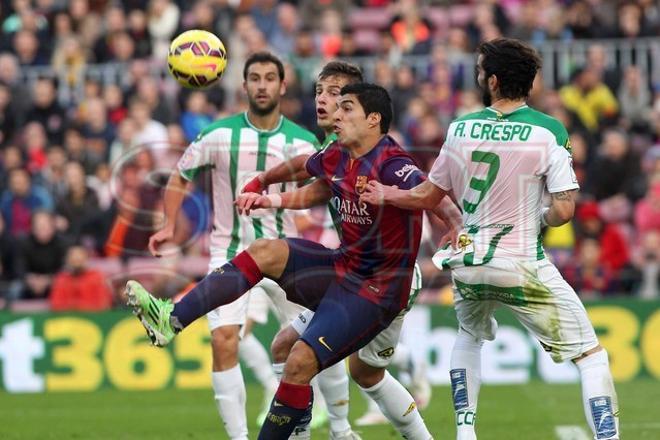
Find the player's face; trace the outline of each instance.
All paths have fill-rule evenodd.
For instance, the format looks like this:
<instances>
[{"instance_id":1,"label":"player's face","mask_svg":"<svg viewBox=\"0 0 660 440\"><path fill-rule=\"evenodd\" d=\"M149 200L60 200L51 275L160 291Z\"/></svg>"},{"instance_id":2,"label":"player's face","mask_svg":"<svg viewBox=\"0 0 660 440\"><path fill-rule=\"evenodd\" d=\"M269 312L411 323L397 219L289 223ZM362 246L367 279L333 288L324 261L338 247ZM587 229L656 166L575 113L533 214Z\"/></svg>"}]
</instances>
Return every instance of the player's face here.
<instances>
[{"instance_id":1,"label":"player's face","mask_svg":"<svg viewBox=\"0 0 660 440\"><path fill-rule=\"evenodd\" d=\"M247 76L243 86L247 94L249 107L251 111L259 115L266 115L272 113L278 106L281 97L286 91L285 84L279 77L277 66L269 61L262 63L254 63L248 69Z\"/></svg>"},{"instance_id":2,"label":"player's face","mask_svg":"<svg viewBox=\"0 0 660 440\"><path fill-rule=\"evenodd\" d=\"M317 120L317 125L327 133L332 131L334 123L333 115L337 108L337 102L340 96L341 88L348 84L348 79L341 75L334 75L319 80L316 84L315 93L315 101Z\"/></svg>"},{"instance_id":3,"label":"player's face","mask_svg":"<svg viewBox=\"0 0 660 440\"><path fill-rule=\"evenodd\" d=\"M485 72L482 66L483 59L483 55L479 55L477 62L476 69L476 76L477 84L481 90L482 98L482 103L486 106L490 106L492 103L492 97L487 81Z\"/></svg>"},{"instance_id":4,"label":"player's face","mask_svg":"<svg viewBox=\"0 0 660 440\"><path fill-rule=\"evenodd\" d=\"M338 107L333 116L334 122L333 127L338 139L341 144L348 147L359 146L361 142L368 130L368 121L363 108L358 100L356 95L350 94L340 96L338 100Z\"/></svg>"}]
</instances>

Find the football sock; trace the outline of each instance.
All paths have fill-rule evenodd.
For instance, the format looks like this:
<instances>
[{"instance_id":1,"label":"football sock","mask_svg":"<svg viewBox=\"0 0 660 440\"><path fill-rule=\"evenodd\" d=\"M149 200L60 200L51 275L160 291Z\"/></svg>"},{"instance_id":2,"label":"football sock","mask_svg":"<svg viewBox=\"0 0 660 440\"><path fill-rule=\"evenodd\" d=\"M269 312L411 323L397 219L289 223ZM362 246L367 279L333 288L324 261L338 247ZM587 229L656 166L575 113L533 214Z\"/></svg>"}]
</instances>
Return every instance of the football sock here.
<instances>
[{"instance_id":1,"label":"football sock","mask_svg":"<svg viewBox=\"0 0 660 440\"><path fill-rule=\"evenodd\" d=\"M278 387L278 380L270 366L271 364L269 356L265 348L253 334L249 333L240 340L239 345L239 356L241 360L251 371L266 391L272 396Z\"/></svg>"},{"instance_id":2,"label":"football sock","mask_svg":"<svg viewBox=\"0 0 660 440\"><path fill-rule=\"evenodd\" d=\"M177 330L181 330L200 317L220 306L231 303L249 290L263 278L262 274L253 258L245 251L239 254L229 262L209 274L175 305L171 315L172 326Z\"/></svg>"},{"instance_id":3,"label":"football sock","mask_svg":"<svg viewBox=\"0 0 660 440\"><path fill-rule=\"evenodd\" d=\"M313 393L311 385L304 385L292 384L281 381L258 437L259 440L277 440L288 439L298 425L307 425L311 419L311 410L313 402Z\"/></svg>"},{"instance_id":4,"label":"football sock","mask_svg":"<svg viewBox=\"0 0 660 440\"><path fill-rule=\"evenodd\" d=\"M350 423L348 422L349 400L348 376L344 362L342 361L320 372L318 376L318 383L321 393L325 399L328 415L330 430L336 433L343 432L350 429Z\"/></svg>"},{"instance_id":5,"label":"football sock","mask_svg":"<svg viewBox=\"0 0 660 440\"><path fill-rule=\"evenodd\" d=\"M618 401L609 366L607 351L603 349L576 362L581 376L584 411L589 425L597 439L619 439L618 424Z\"/></svg>"},{"instance_id":6,"label":"football sock","mask_svg":"<svg viewBox=\"0 0 660 440\"><path fill-rule=\"evenodd\" d=\"M231 440L247 440L248 430L246 416L246 392L240 365L238 365L228 370L212 373L212 383L216 405L221 418L223 420L226 432Z\"/></svg>"},{"instance_id":7,"label":"football sock","mask_svg":"<svg viewBox=\"0 0 660 440\"><path fill-rule=\"evenodd\" d=\"M384 378L377 384L369 388L363 389L378 405L382 412L404 438L411 440L428 440L432 438L417 408L413 398L407 390L386 371L385 372Z\"/></svg>"},{"instance_id":8,"label":"football sock","mask_svg":"<svg viewBox=\"0 0 660 440\"><path fill-rule=\"evenodd\" d=\"M360 387L360 391L364 397L367 403L367 412L370 413L382 413L377 403Z\"/></svg>"},{"instance_id":9,"label":"football sock","mask_svg":"<svg viewBox=\"0 0 660 440\"><path fill-rule=\"evenodd\" d=\"M457 440L472 440L476 439L475 427L478 395L481 381L481 348L484 342L467 333L463 329L459 329L455 343L452 351L450 363L450 371L451 387L455 412L455 420L457 432Z\"/></svg>"}]
</instances>

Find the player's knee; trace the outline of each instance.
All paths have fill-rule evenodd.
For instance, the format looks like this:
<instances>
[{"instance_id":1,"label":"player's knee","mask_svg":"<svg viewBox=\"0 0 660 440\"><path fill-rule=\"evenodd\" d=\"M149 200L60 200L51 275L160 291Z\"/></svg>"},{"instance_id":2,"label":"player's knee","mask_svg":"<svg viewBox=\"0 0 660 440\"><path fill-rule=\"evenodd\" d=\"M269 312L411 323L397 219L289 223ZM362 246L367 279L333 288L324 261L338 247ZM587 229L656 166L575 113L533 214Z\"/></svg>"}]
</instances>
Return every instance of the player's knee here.
<instances>
[{"instance_id":1,"label":"player's knee","mask_svg":"<svg viewBox=\"0 0 660 440\"><path fill-rule=\"evenodd\" d=\"M234 367L238 362L239 326L224 326L214 329L211 333L211 339L213 366L213 371L222 371Z\"/></svg>"},{"instance_id":2,"label":"player's knee","mask_svg":"<svg viewBox=\"0 0 660 440\"><path fill-rule=\"evenodd\" d=\"M374 367L367 364L361 359L359 357L357 352L351 355L349 359L349 371L352 379L362 388L371 388L383 380L385 370L382 368Z\"/></svg>"},{"instance_id":3,"label":"player's knee","mask_svg":"<svg viewBox=\"0 0 660 440\"><path fill-rule=\"evenodd\" d=\"M311 380L319 371L319 365L315 354L311 347L306 343L302 341L298 341L294 345L287 358L284 370L283 381L296 384L308 384Z\"/></svg>"},{"instance_id":4,"label":"player's knee","mask_svg":"<svg viewBox=\"0 0 660 440\"><path fill-rule=\"evenodd\" d=\"M297 332L289 325L278 333L272 342L271 347L271 353L274 363L284 363L286 360L292 348L299 336Z\"/></svg>"},{"instance_id":5,"label":"player's knee","mask_svg":"<svg viewBox=\"0 0 660 440\"><path fill-rule=\"evenodd\" d=\"M255 261L262 272L267 275L277 276L281 273L287 260L282 256L286 255L287 245L284 240L258 239L253 242L248 248L247 250L250 255Z\"/></svg>"}]
</instances>

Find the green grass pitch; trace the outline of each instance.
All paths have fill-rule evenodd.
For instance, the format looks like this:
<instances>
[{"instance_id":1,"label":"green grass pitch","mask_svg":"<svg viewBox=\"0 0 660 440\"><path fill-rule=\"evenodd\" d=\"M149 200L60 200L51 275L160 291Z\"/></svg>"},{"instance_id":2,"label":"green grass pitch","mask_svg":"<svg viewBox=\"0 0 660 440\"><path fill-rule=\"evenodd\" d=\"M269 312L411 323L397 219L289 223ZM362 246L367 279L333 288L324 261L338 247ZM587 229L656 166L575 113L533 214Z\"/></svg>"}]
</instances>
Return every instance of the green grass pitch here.
<instances>
[{"instance_id":1,"label":"green grass pitch","mask_svg":"<svg viewBox=\"0 0 660 440\"><path fill-rule=\"evenodd\" d=\"M189 391L126 392L107 390L93 393L60 393L25 395L0 394L0 439L226 439L214 407L211 390ZM578 385L553 385L533 382L527 385L513 386L483 386L481 392L477 429L480 440L517 439L556 440L555 425L578 425L586 429ZM617 385L621 409L622 438L631 440L660 439L660 382L648 379ZM431 405L422 413L436 440L455 438L449 387L436 387ZM248 391L248 410L251 438L256 438L258 430L253 423L261 401L261 391L254 385L250 385ZM389 425L357 429L364 439L386 440L399 438ZM360 417L365 405L354 386L351 391L351 419ZM328 439L327 428L313 431L312 439Z\"/></svg>"}]
</instances>

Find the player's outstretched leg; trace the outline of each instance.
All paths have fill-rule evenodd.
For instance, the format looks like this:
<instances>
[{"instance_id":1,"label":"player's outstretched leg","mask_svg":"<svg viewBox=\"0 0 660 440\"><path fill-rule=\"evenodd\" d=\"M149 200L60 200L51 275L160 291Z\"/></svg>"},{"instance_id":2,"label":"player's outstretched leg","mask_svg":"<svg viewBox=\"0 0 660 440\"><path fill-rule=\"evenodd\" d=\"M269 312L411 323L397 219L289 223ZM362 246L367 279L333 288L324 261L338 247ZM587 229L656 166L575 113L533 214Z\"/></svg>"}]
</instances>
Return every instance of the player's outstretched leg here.
<instances>
[{"instance_id":1,"label":"player's outstretched leg","mask_svg":"<svg viewBox=\"0 0 660 440\"><path fill-rule=\"evenodd\" d=\"M132 307L135 314L144 326L153 345L162 347L167 345L174 338L176 331L171 324L170 320L170 316L174 306L170 300L164 300L153 297L138 281L128 280L125 290L127 298L127 304Z\"/></svg>"},{"instance_id":2,"label":"player's outstretched leg","mask_svg":"<svg viewBox=\"0 0 660 440\"><path fill-rule=\"evenodd\" d=\"M379 368L370 366L360 359L358 353L353 353L349 359L350 371L353 378L364 392L377 403L382 412L403 437L410 440L429 440L433 438L426 426L417 408L415 401L407 390L383 368Z\"/></svg>"},{"instance_id":3,"label":"player's outstretched leg","mask_svg":"<svg viewBox=\"0 0 660 440\"><path fill-rule=\"evenodd\" d=\"M278 279L284 270L289 254L288 243L284 240L273 240L259 239L252 243L247 251L242 252L226 264L210 273L191 290L181 301L174 305L168 300L160 300L152 296L136 281L128 281L126 288L127 300L145 328L154 345L165 346L173 339L176 334L200 317L220 306L231 303L253 287L266 275Z\"/></svg>"},{"instance_id":4,"label":"player's outstretched leg","mask_svg":"<svg viewBox=\"0 0 660 440\"><path fill-rule=\"evenodd\" d=\"M610 440L619 439L618 406L618 401L609 366L607 352L600 346L574 361L580 371L582 386L583 403L586 417L595 439L606 439Z\"/></svg>"},{"instance_id":5,"label":"player's outstretched leg","mask_svg":"<svg viewBox=\"0 0 660 440\"><path fill-rule=\"evenodd\" d=\"M477 403L481 380L481 349L483 341L471 335L460 327L451 355L450 368L451 389L455 411L455 420L457 432L456 440L476 440L475 426L477 409Z\"/></svg>"}]
</instances>

